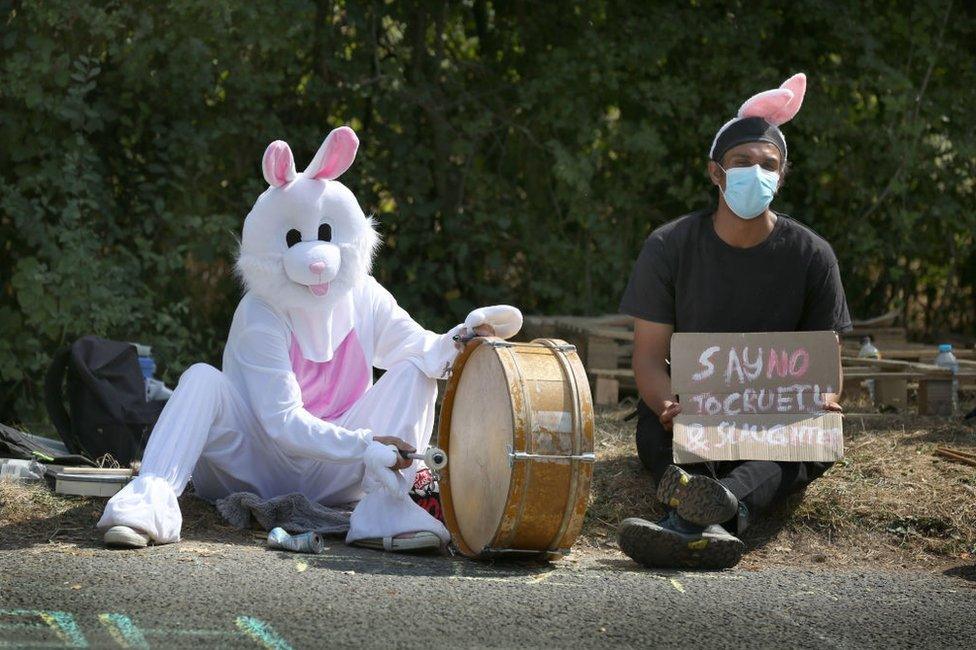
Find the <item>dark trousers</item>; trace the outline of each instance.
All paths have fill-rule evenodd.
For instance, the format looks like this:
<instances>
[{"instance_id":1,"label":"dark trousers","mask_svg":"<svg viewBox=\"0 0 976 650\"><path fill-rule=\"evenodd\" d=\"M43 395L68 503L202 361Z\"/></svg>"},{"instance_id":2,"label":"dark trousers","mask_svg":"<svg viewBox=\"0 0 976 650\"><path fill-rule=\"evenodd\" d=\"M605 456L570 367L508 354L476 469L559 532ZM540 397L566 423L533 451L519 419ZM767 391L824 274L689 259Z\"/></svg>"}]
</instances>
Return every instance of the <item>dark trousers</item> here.
<instances>
[{"instance_id":1,"label":"dark trousers","mask_svg":"<svg viewBox=\"0 0 976 650\"><path fill-rule=\"evenodd\" d=\"M683 465L683 469L693 473L710 475L721 482L739 501L747 506L750 519L767 508L776 501L802 489L825 472L833 463L761 461L750 460L746 461L721 461L710 463ZM659 482L664 472L672 463L672 434L664 429L655 413L640 400L638 407L638 420L636 438L638 454L643 465L649 469L655 481ZM731 528L736 529L735 522L730 522Z\"/></svg>"}]
</instances>

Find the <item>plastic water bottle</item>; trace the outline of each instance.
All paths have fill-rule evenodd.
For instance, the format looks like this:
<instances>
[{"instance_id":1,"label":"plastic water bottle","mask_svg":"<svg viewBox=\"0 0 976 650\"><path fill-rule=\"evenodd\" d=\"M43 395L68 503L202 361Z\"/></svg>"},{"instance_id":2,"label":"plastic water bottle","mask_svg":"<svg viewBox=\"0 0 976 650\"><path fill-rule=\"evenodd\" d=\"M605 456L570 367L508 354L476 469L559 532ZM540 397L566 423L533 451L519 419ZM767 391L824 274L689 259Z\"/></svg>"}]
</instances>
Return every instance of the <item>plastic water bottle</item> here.
<instances>
[{"instance_id":1,"label":"plastic water bottle","mask_svg":"<svg viewBox=\"0 0 976 650\"><path fill-rule=\"evenodd\" d=\"M139 365L144 378L146 391L146 401L160 400L165 401L172 395L172 391L166 387L164 383L153 376L156 368L156 364L152 356L151 347L143 344L133 343L137 350Z\"/></svg>"},{"instance_id":2,"label":"plastic water bottle","mask_svg":"<svg viewBox=\"0 0 976 650\"><path fill-rule=\"evenodd\" d=\"M863 358L867 358L880 359L881 357L879 350L874 345L870 336L864 336L861 341L861 347L858 354L858 357Z\"/></svg>"},{"instance_id":3,"label":"plastic water bottle","mask_svg":"<svg viewBox=\"0 0 976 650\"><path fill-rule=\"evenodd\" d=\"M0 480L40 480L44 478L44 469L37 461L33 460L9 459L0 459Z\"/></svg>"},{"instance_id":4,"label":"plastic water bottle","mask_svg":"<svg viewBox=\"0 0 976 650\"><path fill-rule=\"evenodd\" d=\"M951 344L940 344L938 348L939 352L935 360L935 365L940 367L947 368L951 371L953 376L952 383L951 401L952 407L952 415L958 412L958 380L957 376L959 366L958 362L953 353Z\"/></svg>"},{"instance_id":5,"label":"plastic water bottle","mask_svg":"<svg viewBox=\"0 0 976 650\"><path fill-rule=\"evenodd\" d=\"M880 353L874 345L870 336L864 336L861 341L861 347L858 353L859 358L881 359ZM875 379L867 379L864 383L868 391L871 404L875 402Z\"/></svg>"}]
</instances>

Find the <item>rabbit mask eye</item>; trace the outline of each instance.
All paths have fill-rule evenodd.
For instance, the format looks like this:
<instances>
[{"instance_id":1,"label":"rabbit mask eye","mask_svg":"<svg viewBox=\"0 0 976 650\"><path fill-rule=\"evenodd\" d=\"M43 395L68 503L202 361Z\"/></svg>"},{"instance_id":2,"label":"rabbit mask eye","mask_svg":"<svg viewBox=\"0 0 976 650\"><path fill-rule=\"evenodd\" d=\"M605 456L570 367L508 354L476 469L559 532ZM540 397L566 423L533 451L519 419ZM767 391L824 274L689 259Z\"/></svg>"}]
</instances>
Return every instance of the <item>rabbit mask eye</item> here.
<instances>
[{"instance_id":1,"label":"rabbit mask eye","mask_svg":"<svg viewBox=\"0 0 976 650\"><path fill-rule=\"evenodd\" d=\"M332 230L331 226L327 223L323 223L319 226L318 233L318 240L325 242L330 242L332 238Z\"/></svg>"},{"instance_id":2,"label":"rabbit mask eye","mask_svg":"<svg viewBox=\"0 0 976 650\"><path fill-rule=\"evenodd\" d=\"M290 248L301 241L301 233L295 229L290 229L286 234L286 243L289 249Z\"/></svg>"}]
</instances>

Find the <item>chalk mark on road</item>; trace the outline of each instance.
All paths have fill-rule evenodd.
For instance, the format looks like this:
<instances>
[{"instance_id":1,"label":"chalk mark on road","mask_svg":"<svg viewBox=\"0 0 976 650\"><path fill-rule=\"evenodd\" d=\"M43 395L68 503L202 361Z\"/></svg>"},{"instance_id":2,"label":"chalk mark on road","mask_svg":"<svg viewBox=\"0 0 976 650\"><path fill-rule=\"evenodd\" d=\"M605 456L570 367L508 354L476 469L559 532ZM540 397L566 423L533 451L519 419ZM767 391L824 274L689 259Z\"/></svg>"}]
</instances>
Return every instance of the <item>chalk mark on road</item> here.
<instances>
[{"instance_id":1,"label":"chalk mark on road","mask_svg":"<svg viewBox=\"0 0 976 650\"><path fill-rule=\"evenodd\" d=\"M140 628L125 614L109 612L97 614L97 619L118 647L135 650L148 650L151 646L147 639L154 637L193 636L211 638L249 639L268 650L292 650L292 646L267 622L252 616L240 615L235 620L236 630L185 629L177 628ZM22 633L15 638L0 640L0 647L21 647L34 646L76 648L90 648L89 641L73 615L69 612L52 610L0 609L0 630L10 633ZM43 638L53 632L60 642L53 643Z\"/></svg>"}]
</instances>

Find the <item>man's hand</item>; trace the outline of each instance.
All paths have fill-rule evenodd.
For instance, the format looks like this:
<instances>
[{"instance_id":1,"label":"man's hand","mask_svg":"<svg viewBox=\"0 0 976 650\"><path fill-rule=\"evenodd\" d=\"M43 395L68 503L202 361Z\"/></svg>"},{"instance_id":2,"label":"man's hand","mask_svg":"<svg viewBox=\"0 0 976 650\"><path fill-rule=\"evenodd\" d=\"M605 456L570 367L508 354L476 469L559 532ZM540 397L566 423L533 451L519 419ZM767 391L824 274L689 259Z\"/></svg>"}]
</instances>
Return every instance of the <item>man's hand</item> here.
<instances>
[{"instance_id":1,"label":"man's hand","mask_svg":"<svg viewBox=\"0 0 976 650\"><path fill-rule=\"evenodd\" d=\"M398 452L403 451L409 453L415 453L416 449L413 446L399 438L391 436L373 436L373 440L381 444L391 445L397 448ZM404 458L400 453L397 453L397 463L390 468L394 471L407 468L413 463L413 459Z\"/></svg>"},{"instance_id":2,"label":"man's hand","mask_svg":"<svg viewBox=\"0 0 976 650\"><path fill-rule=\"evenodd\" d=\"M829 412L833 412L842 413L843 411L842 407L836 400L836 396L828 396L824 401L823 406L824 410Z\"/></svg>"},{"instance_id":3,"label":"man's hand","mask_svg":"<svg viewBox=\"0 0 976 650\"><path fill-rule=\"evenodd\" d=\"M663 427L667 431L672 431L673 427L673 420L675 416L682 412L681 404L677 402L669 400L665 400L662 405L663 407L660 412L659 419Z\"/></svg>"}]
</instances>

